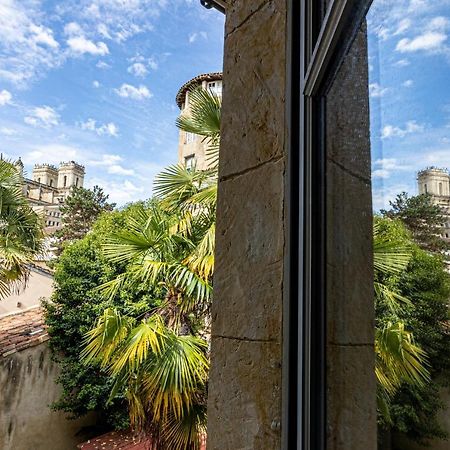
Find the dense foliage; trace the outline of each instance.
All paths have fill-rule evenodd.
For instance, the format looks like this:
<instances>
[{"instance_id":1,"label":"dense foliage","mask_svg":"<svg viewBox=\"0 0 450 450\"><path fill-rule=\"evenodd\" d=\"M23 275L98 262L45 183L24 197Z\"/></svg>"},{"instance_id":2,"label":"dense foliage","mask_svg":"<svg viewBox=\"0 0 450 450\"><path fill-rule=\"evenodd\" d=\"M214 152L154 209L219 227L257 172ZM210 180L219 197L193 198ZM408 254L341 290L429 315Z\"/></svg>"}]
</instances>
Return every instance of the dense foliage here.
<instances>
[{"instance_id":1,"label":"dense foliage","mask_svg":"<svg viewBox=\"0 0 450 450\"><path fill-rule=\"evenodd\" d=\"M84 237L101 213L105 211L111 211L115 208L115 203L108 203L109 196L105 194L102 188L95 186L91 189L87 189L82 187L73 187L63 206L60 208L62 220L62 228L57 231L56 235L59 239L60 247L63 247L66 242L70 242Z\"/></svg>"},{"instance_id":2,"label":"dense foliage","mask_svg":"<svg viewBox=\"0 0 450 450\"><path fill-rule=\"evenodd\" d=\"M440 383L445 383L450 374L450 335L448 331L448 303L450 296L450 277L441 254L423 250L414 239L416 235L409 232L401 220L380 219L381 231L387 241L397 242L397 246L409 249L410 257L407 267L396 275L384 280L391 290L404 299L395 312L396 319L402 321L406 329L413 331L414 343L425 352L430 379L425 383L420 384L403 383L395 393L389 404L389 420L381 419L382 423L406 434L414 440L421 441L434 437L445 438L445 433L438 421L437 414L443 406L439 396ZM393 320L392 311L378 303L376 309L377 323L385 323ZM421 225L421 245L423 241L423 236L427 234L426 229ZM430 209L431 214L435 215L435 209Z\"/></svg>"},{"instance_id":3,"label":"dense foliage","mask_svg":"<svg viewBox=\"0 0 450 450\"><path fill-rule=\"evenodd\" d=\"M85 333L92 328L98 315L109 305L133 316L152 305L149 293L136 289L132 291L124 289L115 296L107 301L96 291L96 287L114 278L121 269L120 264L115 264L105 259L101 250L104 235L119 229L123 226L127 216L137 206L131 206L124 211L104 213L95 224L92 231L82 239L69 245L64 251L56 264L55 281L55 291L50 302L45 304L46 318L51 338L50 344L54 359L60 363L62 370L58 381L62 387L61 398L52 406L63 411L74 417L79 417L90 411L98 412L104 422L116 428L128 427L128 413L125 400L118 395L111 403L107 403L113 383L106 373L96 365L88 366L81 364L79 357Z\"/></svg>"}]
</instances>

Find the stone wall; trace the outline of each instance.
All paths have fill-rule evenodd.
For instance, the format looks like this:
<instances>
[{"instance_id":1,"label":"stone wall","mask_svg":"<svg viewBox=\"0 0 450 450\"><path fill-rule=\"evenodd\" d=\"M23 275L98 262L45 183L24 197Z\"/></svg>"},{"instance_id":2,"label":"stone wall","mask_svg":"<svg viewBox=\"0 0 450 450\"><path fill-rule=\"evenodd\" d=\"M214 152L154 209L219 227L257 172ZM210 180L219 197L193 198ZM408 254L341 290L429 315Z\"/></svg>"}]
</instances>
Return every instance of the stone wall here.
<instances>
[{"instance_id":1,"label":"stone wall","mask_svg":"<svg viewBox=\"0 0 450 450\"><path fill-rule=\"evenodd\" d=\"M50 360L50 352L46 343L37 346L29 348L0 359L0 388L1 396L0 419L0 449L5 450L76 450L76 444L85 441L85 435L79 434L82 427L94 424L94 417L88 417L82 420L68 420L63 413L52 411L48 405L59 398L60 388L55 382L59 372L58 366Z\"/></svg>"},{"instance_id":2,"label":"stone wall","mask_svg":"<svg viewBox=\"0 0 450 450\"><path fill-rule=\"evenodd\" d=\"M212 365L210 379L208 411L208 450L277 450L281 444L281 433L278 426L281 418L282 333L283 275L285 250L284 215L286 143L285 85L286 81L286 0L253 1L231 1L227 11L225 38L224 84L221 151L218 200L216 268L215 272L212 337Z\"/></svg>"}]
</instances>

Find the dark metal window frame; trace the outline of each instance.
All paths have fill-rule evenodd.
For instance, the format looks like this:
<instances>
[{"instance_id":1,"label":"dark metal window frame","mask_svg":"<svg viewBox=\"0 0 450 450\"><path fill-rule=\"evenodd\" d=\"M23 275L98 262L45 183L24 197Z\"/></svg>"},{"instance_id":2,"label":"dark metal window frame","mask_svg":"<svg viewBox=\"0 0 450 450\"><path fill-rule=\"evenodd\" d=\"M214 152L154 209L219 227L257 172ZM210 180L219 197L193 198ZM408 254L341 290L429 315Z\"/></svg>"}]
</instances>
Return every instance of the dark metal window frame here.
<instances>
[{"instance_id":1,"label":"dark metal window frame","mask_svg":"<svg viewBox=\"0 0 450 450\"><path fill-rule=\"evenodd\" d=\"M284 310L284 355L283 434L283 449L326 450L326 245L325 115L325 104L326 94L373 0L330 0L326 9L324 0L290 0L287 5L289 14L287 109L289 118L288 133L289 139L287 183L288 224L287 247L289 251L287 269L285 275L287 289Z\"/></svg>"}]
</instances>

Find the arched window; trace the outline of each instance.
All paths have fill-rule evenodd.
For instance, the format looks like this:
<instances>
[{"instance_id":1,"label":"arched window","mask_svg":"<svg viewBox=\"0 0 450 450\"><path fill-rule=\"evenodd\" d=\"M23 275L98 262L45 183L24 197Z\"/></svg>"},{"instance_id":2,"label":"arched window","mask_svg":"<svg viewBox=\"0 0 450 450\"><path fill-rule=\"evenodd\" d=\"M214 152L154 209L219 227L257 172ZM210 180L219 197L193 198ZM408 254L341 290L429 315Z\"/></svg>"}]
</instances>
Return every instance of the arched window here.
<instances>
[{"instance_id":1,"label":"arched window","mask_svg":"<svg viewBox=\"0 0 450 450\"><path fill-rule=\"evenodd\" d=\"M65 188L67 185L67 176L64 176L63 185Z\"/></svg>"},{"instance_id":2,"label":"arched window","mask_svg":"<svg viewBox=\"0 0 450 450\"><path fill-rule=\"evenodd\" d=\"M50 184L50 187L53 187L53 179L51 179L50 182L49 186Z\"/></svg>"}]
</instances>

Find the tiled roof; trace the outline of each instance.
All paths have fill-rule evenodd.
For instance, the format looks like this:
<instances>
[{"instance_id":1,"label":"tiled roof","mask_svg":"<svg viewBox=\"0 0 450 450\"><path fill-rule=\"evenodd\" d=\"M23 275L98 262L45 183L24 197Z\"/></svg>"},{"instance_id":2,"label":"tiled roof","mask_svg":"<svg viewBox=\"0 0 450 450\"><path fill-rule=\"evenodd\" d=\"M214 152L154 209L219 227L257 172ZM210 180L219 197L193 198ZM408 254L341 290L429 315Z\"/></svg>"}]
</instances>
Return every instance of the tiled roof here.
<instances>
[{"instance_id":1,"label":"tiled roof","mask_svg":"<svg viewBox=\"0 0 450 450\"><path fill-rule=\"evenodd\" d=\"M179 90L176 97L176 103L180 109L186 97L186 92L200 85L204 81L209 81L222 80L222 76L223 76L222 72L214 72L210 73L201 74L193 78L184 84Z\"/></svg>"},{"instance_id":2,"label":"tiled roof","mask_svg":"<svg viewBox=\"0 0 450 450\"><path fill-rule=\"evenodd\" d=\"M98 449L107 450L111 449L132 450L146 450L151 449L151 442L149 438L141 437L125 431L120 432L114 431L82 443L77 446L79 449L86 450L93 450Z\"/></svg>"},{"instance_id":3,"label":"tiled roof","mask_svg":"<svg viewBox=\"0 0 450 450\"><path fill-rule=\"evenodd\" d=\"M43 311L41 307L35 307L23 312L13 314L0 318L0 357L6 357L16 352L39 344L49 339L44 320Z\"/></svg>"},{"instance_id":4,"label":"tiled roof","mask_svg":"<svg viewBox=\"0 0 450 450\"><path fill-rule=\"evenodd\" d=\"M127 431L117 432L116 430L112 432L108 433L87 441L78 445L78 449L87 450L95 450L99 449L104 450L150 450L152 447L150 438L132 434L131 432ZM201 446L201 450L206 450L206 441L205 439Z\"/></svg>"}]
</instances>

